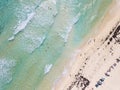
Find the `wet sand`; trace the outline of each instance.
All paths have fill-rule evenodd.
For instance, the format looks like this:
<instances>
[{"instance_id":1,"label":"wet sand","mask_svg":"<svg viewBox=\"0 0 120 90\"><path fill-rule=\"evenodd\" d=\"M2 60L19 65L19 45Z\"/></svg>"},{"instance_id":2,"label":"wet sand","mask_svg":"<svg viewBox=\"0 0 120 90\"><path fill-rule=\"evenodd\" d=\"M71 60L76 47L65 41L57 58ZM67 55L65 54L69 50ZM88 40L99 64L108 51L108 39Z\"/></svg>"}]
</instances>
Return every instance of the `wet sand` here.
<instances>
[{"instance_id":1,"label":"wet sand","mask_svg":"<svg viewBox=\"0 0 120 90\"><path fill-rule=\"evenodd\" d=\"M68 72L58 80L53 87L53 90L120 90L120 85L119 87L120 79L119 77L120 73L120 11L119 13L120 7L120 1L116 0L116 1L114 0L109 9L105 15L101 20L93 29L94 32L86 38L87 41L83 43L77 51L78 51L77 55L75 55L74 60L70 61L67 67Z\"/></svg>"}]
</instances>

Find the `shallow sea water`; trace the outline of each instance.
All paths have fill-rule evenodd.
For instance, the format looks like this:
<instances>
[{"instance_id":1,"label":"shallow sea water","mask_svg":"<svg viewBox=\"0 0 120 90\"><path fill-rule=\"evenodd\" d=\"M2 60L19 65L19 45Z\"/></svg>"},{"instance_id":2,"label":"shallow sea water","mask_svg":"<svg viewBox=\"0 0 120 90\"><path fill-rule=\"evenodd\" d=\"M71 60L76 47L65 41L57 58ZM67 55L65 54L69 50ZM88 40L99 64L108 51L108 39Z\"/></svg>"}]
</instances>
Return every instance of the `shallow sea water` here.
<instances>
[{"instance_id":1,"label":"shallow sea water","mask_svg":"<svg viewBox=\"0 0 120 90\"><path fill-rule=\"evenodd\" d=\"M35 90L41 83L42 85L42 81L51 70L52 68L56 68L57 69L56 63L59 59L64 53L67 50L68 46L73 49L79 46L81 42L84 38L90 31L90 30L105 12L105 11L111 2L111 0L0 0L0 90ZM52 90L49 88L41 87L41 90ZM54 73L51 75L55 75Z\"/></svg>"}]
</instances>

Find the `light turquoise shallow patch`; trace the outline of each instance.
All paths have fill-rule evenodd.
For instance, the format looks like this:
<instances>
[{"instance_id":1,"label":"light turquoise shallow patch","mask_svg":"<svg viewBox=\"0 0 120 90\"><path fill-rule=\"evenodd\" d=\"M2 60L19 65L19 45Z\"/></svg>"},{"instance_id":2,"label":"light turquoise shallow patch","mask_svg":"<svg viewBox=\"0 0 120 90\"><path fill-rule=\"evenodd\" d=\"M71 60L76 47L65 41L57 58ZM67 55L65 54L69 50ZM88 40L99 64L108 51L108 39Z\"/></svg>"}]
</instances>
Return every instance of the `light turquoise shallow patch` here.
<instances>
[{"instance_id":1,"label":"light turquoise shallow patch","mask_svg":"<svg viewBox=\"0 0 120 90\"><path fill-rule=\"evenodd\" d=\"M45 70L46 65L52 65L51 69L52 68L56 68L58 67L54 67L55 62L59 59L66 49L68 43L72 44L70 46L74 48L77 46L79 46L81 41L85 35L89 32L91 28L104 13L111 1L112 0L0 0L0 90L35 90L35 89L40 83L46 75L44 70ZM103 1L106 6L102 8L102 6ZM73 38L70 41L69 38Z\"/></svg>"}]
</instances>

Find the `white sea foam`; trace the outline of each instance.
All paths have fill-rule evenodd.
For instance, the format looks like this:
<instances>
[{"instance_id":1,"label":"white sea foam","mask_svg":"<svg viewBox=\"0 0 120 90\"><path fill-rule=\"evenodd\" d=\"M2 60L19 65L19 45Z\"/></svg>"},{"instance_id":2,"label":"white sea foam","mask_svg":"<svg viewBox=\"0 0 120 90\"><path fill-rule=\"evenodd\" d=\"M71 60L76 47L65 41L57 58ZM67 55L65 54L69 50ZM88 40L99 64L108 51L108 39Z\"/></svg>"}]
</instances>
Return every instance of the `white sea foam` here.
<instances>
[{"instance_id":1,"label":"white sea foam","mask_svg":"<svg viewBox=\"0 0 120 90\"><path fill-rule=\"evenodd\" d=\"M89 22L93 21L96 17L98 15L95 15L91 16L91 17Z\"/></svg>"},{"instance_id":2,"label":"white sea foam","mask_svg":"<svg viewBox=\"0 0 120 90\"><path fill-rule=\"evenodd\" d=\"M13 34L14 35L9 38L8 37L8 41L11 41L15 39L15 35L22 31L23 30L24 30L27 25L30 21L30 19L31 21L35 14L34 12L33 12L28 14L27 15L27 19L21 22L20 20L19 23L16 27L15 25L15 29L13 33Z\"/></svg>"},{"instance_id":3,"label":"white sea foam","mask_svg":"<svg viewBox=\"0 0 120 90\"><path fill-rule=\"evenodd\" d=\"M67 26L66 26L64 31L61 33L58 34L64 39L64 42L67 42L68 38L74 24L77 23L81 14L79 12L73 19L69 21Z\"/></svg>"},{"instance_id":4,"label":"white sea foam","mask_svg":"<svg viewBox=\"0 0 120 90\"><path fill-rule=\"evenodd\" d=\"M24 50L25 50L29 53L33 53L34 51L35 50L41 46L44 41L46 37L47 36L41 36L43 37L38 36L26 35L24 40L22 41L24 41L23 45L24 43L23 47L24 45Z\"/></svg>"},{"instance_id":5,"label":"white sea foam","mask_svg":"<svg viewBox=\"0 0 120 90\"><path fill-rule=\"evenodd\" d=\"M14 40L14 36L10 36L12 37L8 38L8 41L10 41Z\"/></svg>"},{"instance_id":6,"label":"white sea foam","mask_svg":"<svg viewBox=\"0 0 120 90\"><path fill-rule=\"evenodd\" d=\"M43 1L39 7L36 11L36 15L33 22L34 26L37 27L47 28L51 26L52 24L53 26L54 20L55 15L56 16L58 12L57 11L56 5L54 4L52 0L46 0L48 1Z\"/></svg>"},{"instance_id":7,"label":"white sea foam","mask_svg":"<svg viewBox=\"0 0 120 90\"><path fill-rule=\"evenodd\" d=\"M19 24L18 25L15 30L13 34L15 35L19 33L20 31L24 30L27 25L32 18L34 17L35 13L33 12L27 15L27 19L24 21L23 21Z\"/></svg>"},{"instance_id":8,"label":"white sea foam","mask_svg":"<svg viewBox=\"0 0 120 90\"><path fill-rule=\"evenodd\" d=\"M70 31L71 33L72 26L68 27L66 27L67 31L66 29L65 33L61 34L59 34L64 40L64 42L67 42Z\"/></svg>"},{"instance_id":9,"label":"white sea foam","mask_svg":"<svg viewBox=\"0 0 120 90\"><path fill-rule=\"evenodd\" d=\"M66 67L62 73L62 76L66 76L64 75L68 74L68 69L67 71Z\"/></svg>"},{"instance_id":10,"label":"white sea foam","mask_svg":"<svg viewBox=\"0 0 120 90\"><path fill-rule=\"evenodd\" d=\"M61 78L68 76L70 75L66 75L70 73L69 72L67 68L65 68L61 75L57 77L57 79L53 82L52 89L52 90L56 90L55 87L60 81L61 83Z\"/></svg>"},{"instance_id":11,"label":"white sea foam","mask_svg":"<svg viewBox=\"0 0 120 90\"><path fill-rule=\"evenodd\" d=\"M95 4L96 0L91 1L93 2L88 3L85 5L84 6L82 10L84 12L91 8L94 4Z\"/></svg>"},{"instance_id":12,"label":"white sea foam","mask_svg":"<svg viewBox=\"0 0 120 90\"><path fill-rule=\"evenodd\" d=\"M8 83L12 80L12 74L11 70L15 65L15 61L13 60L8 60L4 58L2 59L0 59L0 90L2 86Z\"/></svg>"},{"instance_id":13,"label":"white sea foam","mask_svg":"<svg viewBox=\"0 0 120 90\"><path fill-rule=\"evenodd\" d=\"M56 0L50 0L52 3L56 4Z\"/></svg>"},{"instance_id":14,"label":"white sea foam","mask_svg":"<svg viewBox=\"0 0 120 90\"><path fill-rule=\"evenodd\" d=\"M75 50L71 56L71 59L69 60L71 60L69 64L70 68L72 66L75 61L77 56L81 51L80 49L76 50Z\"/></svg>"},{"instance_id":15,"label":"white sea foam","mask_svg":"<svg viewBox=\"0 0 120 90\"><path fill-rule=\"evenodd\" d=\"M49 72L51 69L53 65L51 64L47 64L44 69L44 74L50 73Z\"/></svg>"}]
</instances>

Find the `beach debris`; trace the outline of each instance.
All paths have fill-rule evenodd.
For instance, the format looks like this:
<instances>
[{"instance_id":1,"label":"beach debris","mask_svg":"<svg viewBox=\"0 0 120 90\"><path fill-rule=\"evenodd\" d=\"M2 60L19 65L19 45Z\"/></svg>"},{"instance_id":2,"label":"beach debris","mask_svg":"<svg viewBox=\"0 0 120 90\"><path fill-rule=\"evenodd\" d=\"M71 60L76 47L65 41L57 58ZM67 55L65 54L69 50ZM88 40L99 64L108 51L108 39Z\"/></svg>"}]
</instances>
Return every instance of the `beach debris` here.
<instances>
[{"instance_id":1,"label":"beach debris","mask_svg":"<svg viewBox=\"0 0 120 90\"><path fill-rule=\"evenodd\" d=\"M100 78L98 82L97 80L97 84L95 86L97 87L101 85L102 85L103 81L104 83L105 78L101 78L101 80Z\"/></svg>"},{"instance_id":2,"label":"beach debris","mask_svg":"<svg viewBox=\"0 0 120 90\"><path fill-rule=\"evenodd\" d=\"M101 44L103 44L103 48L102 46L101 48L102 45L98 46L96 49L97 55L99 57L103 57L103 62L105 62L109 59L106 58L107 55L105 54L101 54L103 53L99 52L100 50L107 51L110 56L113 57L115 54L114 50L114 46L113 44L119 45L120 43L120 25L118 22L116 25L110 32L105 39L103 38L101 39L105 41L101 41ZM89 75L91 77L89 80L83 76L84 71L87 69L88 61L92 59L89 57L91 57L87 52L83 52L83 53L80 53L80 58L81 56L83 57L84 55L85 59L84 57L85 60L82 63L84 64L79 67L82 67L78 69L80 70L76 73L78 74L75 74L75 80L73 80L67 89L68 90L74 90L74 88L78 88L78 90L85 90L89 85L91 81L92 76L93 77L93 73L92 72L91 76ZM104 74L104 76L99 79L95 85L96 89L97 88L102 85L103 85L103 83L106 79L106 78L111 76L111 72L113 71L120 61L120 57L118 58L116 58L114 63L108 67L108 68ZM99 66L103 64L99 62L96 64L99 65ZM96 68L95 66L94 72L96 72ZM93 90L93 86L91 89ZM109 48L108 46L109 44ZM83 56L81 55L83 54ZM95 40L94 41L95 43Z\"/></svg>"},{"instance_id":3,"label":"beach debris","mask_svg":"<svg viewBox=\"0 0 120 90\"><path fill-rule=\"evenodd\" d=\"M115 68L120 61L119 57L118 59L117 57L115 64L114 62L113 65L111 65L107 71L106 70L105 76L107 76L107 77L111 75L107 73L109 73Z\"/></svg>"},{"instance_id":4,"label":"beach debris","mask_svg":"<svg viewBox=\"0 0 120 90\"><path fill-rule=\"evenodd\" d=\"M97 88L102 85L105 80L106 77L110 77L110 73L114 68L115 70L115 68L120 61L119 57L118 59L117 57L115 64L114 62L113 65L111 65L107 71L106 70L104 78L99 79L99 81L97 81L97 84L95 84L96 89Z\"/></svg>"},{"instance_id":5,"label":"beach debris","mask_svg":"<svg viewBox=\"0 0 120 90\"><path fill-rule=\"evenodd\" d=\"M70 90L75 86L81 90L85 90L88 85L89 87L90 81L79 73L76 75L75 74L75 78L76 78L74 82L72 82L72 83L68 88L67 90Z\"/></svg>"}]
</instances>

